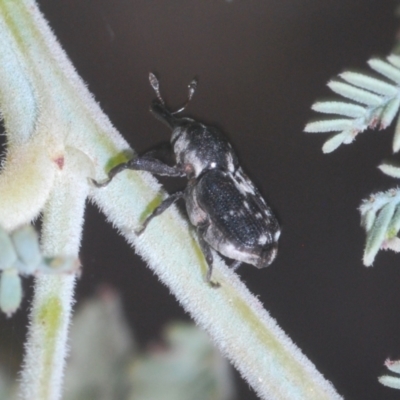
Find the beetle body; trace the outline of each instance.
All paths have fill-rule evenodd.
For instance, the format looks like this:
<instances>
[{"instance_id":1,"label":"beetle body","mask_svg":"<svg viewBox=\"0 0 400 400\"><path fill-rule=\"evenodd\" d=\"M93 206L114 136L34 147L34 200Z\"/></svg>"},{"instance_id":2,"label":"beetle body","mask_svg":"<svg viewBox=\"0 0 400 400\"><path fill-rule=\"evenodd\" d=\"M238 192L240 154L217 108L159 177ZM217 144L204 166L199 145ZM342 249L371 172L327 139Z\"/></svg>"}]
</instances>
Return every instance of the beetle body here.
<instances>
[{"instance_id":1,"label":"beetle body","mask_svg":"<svg viewBox=\"0 0 400 400\"><path fill-rule=\"evenodd\" d=\"M175 157L175 166L166 165L149 153L118 166L110 171L108 183L116 174L125 169L145 170L159 175L172 176L186 176L188 183L185 190L172 195L162 202L143 224L143 231L151 219L160 214L172 204L180 198L184 198L190 222L197 230L199 242L209 267L206 279L212 286L211 278L213 258L211 248L234 261L233 267L237 268L242 262L261 268L268 266L276 257L280 230L277 220L257 189L241 168L236 155L230 143L220 131L189 118L178 117L165 106L158 89L158 80L150 73L150 81L159 99L153 101L150 111L159 119L172 129L171 143ZM189 85L189 101L195 90L195 81Z\"/></svg>"}]
</instances>

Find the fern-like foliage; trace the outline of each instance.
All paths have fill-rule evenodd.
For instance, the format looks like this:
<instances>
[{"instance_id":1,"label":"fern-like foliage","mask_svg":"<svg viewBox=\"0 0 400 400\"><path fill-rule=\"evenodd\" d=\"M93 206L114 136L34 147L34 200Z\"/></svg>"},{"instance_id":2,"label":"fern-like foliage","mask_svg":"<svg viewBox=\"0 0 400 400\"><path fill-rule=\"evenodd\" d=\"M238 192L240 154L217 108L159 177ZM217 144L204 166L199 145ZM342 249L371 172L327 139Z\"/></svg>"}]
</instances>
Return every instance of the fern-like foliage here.
<instances>
[{"instance_id":1,"label":"fern-like foliage","mask_svg":"<svg viewBox=\"0 0 400 400\"><path fill-rule=\"evenodd\" d=\"M351 143L358 134L369 128L384 129L390 125L398 113L400 106L400 55L392 54L384 60L375 58L368 61L369 66L376 72L381 75L380 79L365 74L353 72L343 72L338 78L327 83L331 90L347 99L343 101L338 100L315 102L311 108L318 112L332 115L327 118L308 123L305 128L306 132L318 133L323 132L338 132L328 139L323 146L323 153L330 153L343 144ZM369 199L364 200L360 208L361 218L361 223L365 230L367 235L363 261L365 266L371 266L377 254L380 249L390 249L400 253L400 238L396 237L400 229L400 189L396 188L388 191L372 194ZM379 167L385 174L400 179L400 167L388 164L383 164ZM395 131L393 143L393 152L400 151L400 123L398 122Z\"/></svg>"},{"instance_id":2,"label":"fern-like foliage","mask_svg":"<svg viewBox=\"0 0 400 400\"><path fill-rule=\"evenodd\" d=\"M379 74L374 77L361 73L347 71L339 75L338 79L333 80L328 83L329 88L334 92L345 98L345 100L322 101L314 103L311 107L314 111L328 115L327 117L307 124L303 131L313 133L337 132L324 143L322 150L325 154L335 150L342 144L350 144L358 134L369 128L385 129L391 124L398 113L400 106L400 40L396 40L395 53L388 55L385 60L374 58L368 61L369 67ZM379 250L392 250L400 253L400 238L398 234L400 230L400 186L385 192L380 192L373 194L367 199L363 201L359 209L361 216L361 224L366 232L366 241L363 258L364 265L368 267L372 265ZM383 385L400 390L400 360L395 361L387 359L384 364L392 374L380 376L378 380ZM400 179L400 166L387 163L383 163L378 167L382 172L392 177ZM400 150L400 117L395 128L392 147L394 154ZM400 2L396 12L400 18Z\"/></svg>"},{"instance_id":3,"label":"fern-like foliage","mask_svg":"<svg viewBox=\"0 0 400 400\"><path fill-rule=\"evenodd\" d=\"M368 61L369 66L383 77L377 78L355 72L345 72L339 75L339 79L332 80L327 84L331 90L349 100L343 101L338 100L317 102L312 105L312 109L320 113L333 115L327 118L308 123L304 130L311 133L339 132L330 137L323 145L323 153L331 153L342 144L350 144L358 134L369 128L385 129L393 120L398 112L400 105L400 55L391 54L384 60L375 58ZM400 148L400 124L397 123L393 144L393 151L397 152Z\"/></svg>"}]
</instances>

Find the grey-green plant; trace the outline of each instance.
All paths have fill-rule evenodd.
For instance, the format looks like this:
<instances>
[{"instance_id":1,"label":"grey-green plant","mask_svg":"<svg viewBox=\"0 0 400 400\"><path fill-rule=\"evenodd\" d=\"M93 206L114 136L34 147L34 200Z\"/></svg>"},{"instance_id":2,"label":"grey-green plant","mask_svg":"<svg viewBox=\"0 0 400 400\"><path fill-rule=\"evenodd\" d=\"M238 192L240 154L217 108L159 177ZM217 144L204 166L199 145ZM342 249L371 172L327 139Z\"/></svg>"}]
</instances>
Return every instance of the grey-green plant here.
<instances>
[{"instance_id":1,"label":"grey-green plant","mask_svg":"<svg viewBox=\"0 0 400 400\"><path fill-rule=\"evenodd\" d=\"M76 273L79 263L77 259L68 257L44 257L40 250L38 234L32 225L24 225L9 233L7 233L0 225L0 310L10 317L20 306L22 299L22 289L21 276L26 276L44 274Z\"/></svg>"},{"instance_id":2,"label":"grey-green plant","mask_svg":"<svg viewBox=\"0 0 400 400\"><path fill-rule=\"evenodd\" d=\"M234 380L232 369L228 362L212 344L206 333L192 324L180 322L171 322L164 329L162 338L143 349L139 348L124 313L120 298L115 291L107 287L100 287L95 296L86 299L79 305L73 318L70 336L70 353L65 372L65 387L63 396L64 400L170 400L232 400L236 399ZM0 366L0 399L14 400L18 399L17 392L16 377L5 372L7 367L1 359Z\"/></svg>"},{"instance_id":3,"label":"grey-green plant","mask_svg":"<svg viewBox=\"0 0 400 400\"><path fill-rule=\"evenodd\" d=\"M328 85L334 92L344 97L346 101L338 100L316 102L312 105L312 109L320 113L328 114L328 117L308 123L305 128L305 132L314 133L339 132L332 135L323 146L323 153L329 153L335 150L342 144L352 143L359 133L363 132L369 128L385 129L389 126L398 114L400 103L400 55L392 54L384 60L375 58L368 61L370 67L382 75L381 79L357 72L345 72L340 74L338 79L330 81ZM360 207L361 223L367 234L363 260L365 266L371 266L377 254L380 249L389 249L399 252L400 248L399 239L397 235L400 229L400 198L396 187L388 191L371 194L369 198L363 201ZM384 162L379 167L383 173L396 178L400 178L400 167L390 163ZM393 142L393 153L400 151L400 123L397 121Z\"/></svg>"},{"instance_id":4,"label":"grey-green plant","mask_svg":"<svg viewBox=\"0 0 400 400\"><path fill-rule=\"evenodd\" d=\"M0 0L0 108L7 140L7 149L0 175L0 225L9 233L43 215L40 235L41 251L44 257L62 257L77 259L80 248L86 201L94 203L167 287L198 325L206 331L219 349L233 364L262 399L309 400L341 399L340 395L278 325L255 295L251 294L239 277L215 254L214 277L222 286L218 291L203 282L207 265L196 239L185 220L174 207L155 220L139 238L135 233L149 209L156 207L166 195L158 181L148 173L128 171L115 179L107 188L97 189L90 185L89 178L102 181L110 168L136 155L102 111L73 67L33 0ZM61 398L66 357L68 353L68 332L71 320L76 274L41 274L35 277L34 292L30 308L29 325L19 383L20 399L56 400Z\"/></svg>"}]
</instances>

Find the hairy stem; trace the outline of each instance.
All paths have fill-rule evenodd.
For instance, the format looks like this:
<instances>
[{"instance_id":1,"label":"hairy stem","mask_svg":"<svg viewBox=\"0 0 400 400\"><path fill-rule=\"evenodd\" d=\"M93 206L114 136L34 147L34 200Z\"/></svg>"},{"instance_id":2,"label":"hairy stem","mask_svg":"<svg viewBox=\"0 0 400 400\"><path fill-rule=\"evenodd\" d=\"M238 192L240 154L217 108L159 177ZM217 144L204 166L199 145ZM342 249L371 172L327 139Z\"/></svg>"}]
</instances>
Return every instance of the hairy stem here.
<instances>
[{"instance_id":1,"label":"hairy stem","mask_svg":"<svg viewBox=\"0 0 400 400\"><path fill-rule=\"evenodd\" d=\"M75 280L75 274L68 275L43 275L36 278L34 295L30 317L30 325L25 350L24 364L21 374L21 398L28 400L34 399L49 400L55 400L61 397L61 389L67 351L67 337L72 309ZM45 255L50 256L61 255L71 257L77 257L79 251L86 196L88 188L85 179L89 169L78 169L86 164L79 159L83 157L78 151L72 149L66 153L63 169L58 178L44 209L42 235L42 247Z\"/></svg>"},{"instance_id":2,"label":"hairy stem","mask_svg":"<svg viewBox=\"0 0 400 400\"><path fill-rule=\"evenodd\" d=\"M165 196L158 183L150 174L127 171L115 178L109 186L101 189L87 188L88 177L103 180L107 170L131 157L133 153L102 112L73 68L32 0L0 0L0 108L4 117L8 143L6 160L0 178L0 198L7 199L0 211L0 223L11 229L34 218L44 208L42 244L46 254L74 256L78 253L86 193L99 206L109 220L124 235L200 326L209 332L215 343L232 362L263 399L340 399L339 395L293 343L234 273L216 256L214 279L222 285L221 289L213 289L203 282L207 266L202 253L185 220L173 208L151 222L140 239L133 233ZM73 299L74 276L53 276L37 278L31 314L31 320L22 375L22 396L26 399L57 399L61 397L62 376L67 346L67 332ZM24 191L14 185L25 181ZM35 154L34 159L25 158L26 154Z\"/></svg>"}]
</instances>

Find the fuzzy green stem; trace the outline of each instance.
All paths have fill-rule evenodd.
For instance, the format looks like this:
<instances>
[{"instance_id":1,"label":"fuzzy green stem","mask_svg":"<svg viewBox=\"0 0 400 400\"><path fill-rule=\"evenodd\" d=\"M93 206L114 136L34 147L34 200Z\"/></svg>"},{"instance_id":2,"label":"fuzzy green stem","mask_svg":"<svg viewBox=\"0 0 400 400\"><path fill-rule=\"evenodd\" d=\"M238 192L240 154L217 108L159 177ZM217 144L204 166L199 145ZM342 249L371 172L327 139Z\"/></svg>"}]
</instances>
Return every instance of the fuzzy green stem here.
<instances>
[{"instance_id":1,"label":"fuzzy green stem","mask_svg":"<svg viewBox=\"0 0 400 400\"><path fill-rule=\"evenodd\" d=\"M35 281L35 289L30 318L29 332L25 348L26 352L21 377L21 398L28 400L36 399L47 400L55 400L61 397L61 393L63 374L67 352L66 343L72 308L75 282L75 274L65 275L38 276ZM42 233L42 247L45 255L50 256L59 255L77 257L79 251L85 204L88 188L85 178L90 170L84 168L85 162L81 160L82 156L79 152L71 150L66 153L62 172L59 176L44 209Z\"/></svg>"}]
</instances>

